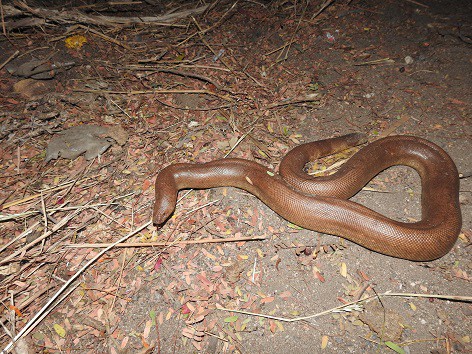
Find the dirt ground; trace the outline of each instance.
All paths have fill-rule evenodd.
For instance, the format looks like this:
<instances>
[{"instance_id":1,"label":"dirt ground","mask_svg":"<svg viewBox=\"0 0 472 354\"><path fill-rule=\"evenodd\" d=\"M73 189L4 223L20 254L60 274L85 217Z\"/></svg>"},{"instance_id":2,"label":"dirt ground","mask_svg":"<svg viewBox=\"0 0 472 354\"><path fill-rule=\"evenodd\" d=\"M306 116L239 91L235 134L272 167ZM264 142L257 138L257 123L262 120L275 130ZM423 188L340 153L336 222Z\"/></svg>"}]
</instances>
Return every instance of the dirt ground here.
<instances>
[{"instance_id":1,"label":"dirt ground","mask_svg":"<svg viewBox=\"0 0 472 354\"><path fill-rule=\"evenodd\" d=\"M471 353L472 191L472 2L439 0L337 1L222 1L206 4L202 2L132 2L119 4L78 1L67 2L2 3L3 31L0 42L0 244L1 348L9 349L9 341L17 335L17 353ZM205 162L229 156L250 159L276 170L281 159L294 145L360 131L373 140L382 135L412 134L435 142L451 155L461 175L459 194L464 224L456 244L446 256L431 262L412 262L375 253L343 239L300 228L284 220L250 194L230 187L183 193L174 215L160 230L150 224L156 173L173 162ZM376 176L353 200L397 220L413 222L421 217L419 176L407 167L393 167ZM82 129L74 134L75 143L61 140L54 151L50 139L70 127L99 124L90 137ZM114 247L101 255L97 244L113 243L128 234L126 243L144 247ZM334 163L331 157L318 162L318 168ZM344 160L350 153L340 153L334 158Z\"/></svg>"}]
</instances>

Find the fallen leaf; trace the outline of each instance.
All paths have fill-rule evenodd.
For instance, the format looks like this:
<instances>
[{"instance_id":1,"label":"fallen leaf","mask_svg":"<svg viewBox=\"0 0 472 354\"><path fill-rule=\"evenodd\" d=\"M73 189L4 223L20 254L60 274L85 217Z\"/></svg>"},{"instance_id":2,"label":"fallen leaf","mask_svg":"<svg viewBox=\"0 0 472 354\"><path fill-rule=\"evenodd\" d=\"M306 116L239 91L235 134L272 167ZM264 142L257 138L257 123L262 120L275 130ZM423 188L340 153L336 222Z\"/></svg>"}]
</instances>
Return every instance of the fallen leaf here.
<instances>
[{"instance_id":1,"label":"fallen leaf","mask_svg":"<svg viewBox=\"0 0 472 354\"><path fill-rule=\"evenodd\" d=\"M400 354L405 354L405 352L401 347L394 343L390 341L388 341L384 342L384 344L391 349Z\"/></svg>"},{"instance_id":2,"label":"fallen leaf","mask_svg":"<svg viewBox=\"0 0 472 354\"><path fill-rule=\"evenodd\" d=\"M313 266L313 273L315 277L316 278L321 282L325 283L325 278L323 276L319 271L317 267Z\"/></svg>"},{"instance_id":3,"label":"fallen leaf","mask_svg":"<svg viewBox=\"0 0 472 354\"><path fill-rule=\"evenodd\" d=\"M324 335L323 337L322 335L321 345L321 349L325 349L326 348L328 344L329 338L328 336Z\"/></svg>"},{"instance_id":4,"label":"fallen leaf","mask_svg":"<svg viewBox=\"0 0 472 354\"><path fill-rule=\"evenodd\" d=\"M155 264L154 265L154 269L155 271L159 271L160 267L161 268L163 260L162 257L159 257Z\"/></svg>"},{"instance_id":5,"label":"fallen leaf","mask_svg":"<svg viewBox=\"0 0 472 354\"><path fill-rule=\"evenodd\" d=\"M232 323L237 321L238 320L238 316L228 316L230 317L226 317L224 320L225 323Z\"/></svg>"},{"instance_id":6,"label":"fallen leaf","mask_svg":"<svg viewBox=\"0 0 472 354\"><path fill-rule=\"evenodd\" d=\"M277 329L277 325L276 325L275 321L271 320L269 320L270 325L269 327L271 332L274 333L275 333Z\"/></svg>"},{"instance_id":7,"label":"fallen leaf","mask_svg":"<svg viewBox=\"0 0 472 354\"><path fill-rule=\"evenodd\" d=\"M143 336L144 338L148 338L149 336L152 325L152 321L151 320L147 320L149 321L146 321L146 323L143 333L142 337Z\"/></svg>"},{"instance_id":8,"label":"fallen leaf","mask_svg":"<svg viewBox=\"0 0 472 354\"><path fill-rule=\"evenodd\" d=\"M261 300L261 303L269 303L273 301L274 301L274 297L273 296L269 296L264 298Z\"/></svg>"},{"instance_id":9,"label":"fallen leaf","mask_svg":"<svg viewBox=\"0 0 472 354\"><path fill-rule=\"evenodd\" d=\"M285 291L281 293L280 294L279 296L283 299L286 300L292 295L290 291Z\"/></svg>"},{"instance_id":10,"label":"fallen leaf","mask_svg":"<svg viewBox=\"0 0 472 354\"><path fill-rule=\"evenodd\" d=\"M341 265L340 274L344 277L346 278L347 276L347 267L346 263L343 262Z\"/></svg>"},{"instance_id":11,"label":"fallen leaf","mask_svg":"<svg viewBox=\"0 0 472 354\"><path fill-rule=\"evenodd\" d=\"M188 304L184 304L181 308L181 314L190 314L191 312L190 308L189 308Z\"/></svg>"},{"instance_id":12,"label":"fallen leaf","mask_svg":"<svg viewBox=\"0 0 472 354\"><path fill-rule=\"evenodd\" d=\"M64 338L66 334L66 332L64 328L60 325L58 324L54 324L53 327L56 333L62 338Z\"/></svg>"}]
</instances>

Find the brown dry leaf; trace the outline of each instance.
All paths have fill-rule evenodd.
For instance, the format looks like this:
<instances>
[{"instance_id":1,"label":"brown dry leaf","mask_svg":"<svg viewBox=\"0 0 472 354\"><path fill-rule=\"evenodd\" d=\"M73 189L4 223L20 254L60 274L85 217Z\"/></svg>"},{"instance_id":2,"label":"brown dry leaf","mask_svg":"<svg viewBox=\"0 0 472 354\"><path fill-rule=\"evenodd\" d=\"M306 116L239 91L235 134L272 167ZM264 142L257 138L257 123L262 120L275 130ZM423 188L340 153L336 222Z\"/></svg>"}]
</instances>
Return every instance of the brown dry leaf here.
<instances>
[{"instance_id":1,"label":"brown dry leaf","mask_svg":"<svg viewBox=\"0 0 472 354\"><path fill-rule=\"evenodd\" d=\"M236 283L240 278L242 271L243 273L244 268L244 264L241 262L233 262L230 266L226 268L225 277L227 281L231 284Z\"/></svg>"},{"instance_id":2,"label":"brown dry leaf","mask_svg":"<svg viewBox=\"0 0 472 354\"><path fill-rule=\"evenodd\" d=\"M261 298L261 303L263 304L273 302L275 298L272 296L268 296L266 297L262 299Z\"/></svg>"},{"instance_id":3,"label":"brown dry leaf","mask_svg":"<svg viewBox=\"0 0 472 354\"><path fill-rule=\"evenodd\" d=\"M312 272L313 270L313 275L321 282L325 282L325 279L317 267L313 266Z\"/></svg>"},{"instance_id":4,"label":"brown dry leaf","mask_svg":"<svg viewBox=\"0 0 472 354\"><path fill-rule=\"evenodd\" d=\"M32 79L26 79L18 82L14 84L14 91L18 93L22 96L29 99L34 99L43 96L48 93L54 91L54 85L52 81L39 81Z\"/></svg>"},{"instance_id":5,"label":"brown dry leaf","mask_svg":"<svg viewBox=\"0 0 472 354\"><path fill-rule=\"evenodd\" d=\"M395 311L391 309L385 309L375 302L372 302L365 305L365 310L359 314L360 320L370 327L370 329L378 335L381 336L383 341L392 341L394 342L399 340L403 332L404 326L403 328L404 321L403 317ZM384 314L385 316L385 322L384 319Z\"/></svg>"},{"instance_id":6,"label":"brown dry leaf","mask_svg":"<svg viewBox=\"0 0 472 354\"><path fill-rule=\"evenodd\" d=\"M274 320L269 320L270 327L269 325L269 327L271 332L274 333L275 333L277 329L277 325Z\"/></svg>"},{"instance_id":7,"label":"brown dry leaf","mask_svg":"<svg viewBox=\"0 0 472 354\"><path fill-rule=\"evenodd\" d=\"M105 136L113 139L121 146L125 145L128 139L128 134L126 130L117 124L116 126L112 126L107 128L107 132Z\"/></svg>"}]
</instances>

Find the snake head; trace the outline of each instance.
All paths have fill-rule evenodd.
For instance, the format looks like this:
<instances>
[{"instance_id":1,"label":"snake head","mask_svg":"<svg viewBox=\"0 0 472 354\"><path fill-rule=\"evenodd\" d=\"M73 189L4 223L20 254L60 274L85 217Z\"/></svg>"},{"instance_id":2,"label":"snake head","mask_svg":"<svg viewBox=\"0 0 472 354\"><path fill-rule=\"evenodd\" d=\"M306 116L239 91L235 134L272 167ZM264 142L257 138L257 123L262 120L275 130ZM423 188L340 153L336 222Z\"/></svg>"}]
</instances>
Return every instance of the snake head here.
<instances>
[{"instance_id":1,"label":"snake head","mask_svg":"<svg viewBox=\"0 0 472 354\"><path fill-rule=\"evenodd\" d=\"M160 225L164 224L174 211L175 210L176 200L169 200L169 198L160 198L155 200L153 212L153 224Z\"/></svg>"},{"instance_id":2,"label":"snake head","mask_svg":"<svg viewBox=\"0 0 472 354\"><path fill-rule=\"evenodd\" d=\"M177 201L177 196L178 190L176 186L175 181L171 173L166 173L166 168L156 177L155 188L155 199L153 211L153 224L158 225L164 224L174 211Z\"/></svg>"}]
</instances>

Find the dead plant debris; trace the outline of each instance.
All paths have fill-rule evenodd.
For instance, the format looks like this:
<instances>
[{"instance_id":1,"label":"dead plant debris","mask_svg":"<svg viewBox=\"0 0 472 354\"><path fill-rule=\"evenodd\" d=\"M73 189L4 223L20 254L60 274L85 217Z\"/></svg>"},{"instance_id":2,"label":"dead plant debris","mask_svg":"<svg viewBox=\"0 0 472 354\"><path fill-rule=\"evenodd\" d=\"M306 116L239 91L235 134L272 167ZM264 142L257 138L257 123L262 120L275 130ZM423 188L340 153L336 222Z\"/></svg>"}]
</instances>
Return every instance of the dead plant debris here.
<instances>
[{"instance_id":1,"label":"dead plant debris","mask_svg":"<svg viewBox=\"0 0 472 354\"><path fill-rule=\"evenodd\" d=\"M15 342L17 352L144 353L271 353L338 352L417 352L460 353L470 351L471 211L470 196L470 107L469 52L470 2L453 7L445 0L426 5L416 1L346 2L328 0L311 2L218 1L214 3L145 1L103 2L94 4L72 1L67 6L19 1L0 4L2 29L0 71L0 231L1 349L10 353ZM415 134L439 143L452 155L464 177L460 188L465 227L455 247L442 259L422 264L384 257L332 236L313 234L283 220L251 196L231 188L181 192L176 213L161 230L150 224L156 171L173 162L203 162L226 157L250 158L274 169L289 149L297 144L355 131L367 132L374 138L390 134ZM398 168L378 175L355 200L392 217L414 220L420 211L415 177ZM330 166L341 164L349 155L343 153L311 163L307 172L331 173Z\"/></svg>"}]
</instances>

